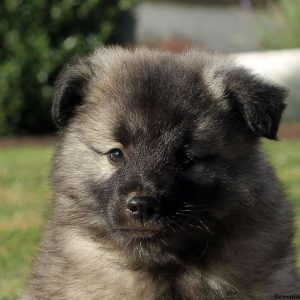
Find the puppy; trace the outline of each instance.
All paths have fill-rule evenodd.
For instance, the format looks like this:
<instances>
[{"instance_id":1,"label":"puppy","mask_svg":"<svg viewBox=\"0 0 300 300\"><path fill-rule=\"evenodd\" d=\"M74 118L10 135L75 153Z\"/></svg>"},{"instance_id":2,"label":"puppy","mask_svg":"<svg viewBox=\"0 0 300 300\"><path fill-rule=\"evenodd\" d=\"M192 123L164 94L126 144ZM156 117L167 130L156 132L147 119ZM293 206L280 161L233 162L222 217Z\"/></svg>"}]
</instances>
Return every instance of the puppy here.
<instances>
[{"instance_id":1,"label":"puppy","mask_svg":"<svg viewBox=\"0 0 300 300\"><path fill-rule=\"evenodd\" d=\"M283 88L258 77L224 57L193 50L178 54L146 49L126 50L119 48L100 48L88 57L75 59L68 64L57 80L53 109L53 119L61 129L61 139L54 158L53 181L55 198L52 215L31 280L23 299L87 300L92 299L200 300L221 299L239 300L244 299L273 299L275 294L293 294L300 291L296 272L294 251L292 245L294 229L290 207L274 173L261 151L260 137L275 139L284 105L286 92Z\"/></svg>"}]
</instances>

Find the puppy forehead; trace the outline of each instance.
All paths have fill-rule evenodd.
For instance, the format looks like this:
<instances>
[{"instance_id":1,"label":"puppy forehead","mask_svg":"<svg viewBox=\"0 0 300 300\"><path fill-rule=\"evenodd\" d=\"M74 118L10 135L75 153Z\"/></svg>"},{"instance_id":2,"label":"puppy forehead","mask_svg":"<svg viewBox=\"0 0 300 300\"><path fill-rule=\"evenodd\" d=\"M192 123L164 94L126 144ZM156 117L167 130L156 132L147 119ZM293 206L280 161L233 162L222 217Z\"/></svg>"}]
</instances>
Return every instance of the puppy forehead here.
<instances>
[{"instance_id":1,"label":"puppy forehead","mask_svg":"<svg viewBox=\"0 0 300 300\"><path fill-rule=\"evenodd\" d=\"M224 98L225 88L223 80L234 64L229 57L209 53L192 49L186 51L181 54L174 54L146 48L140 48L133 50L129 50L118 48L106 48L97 50L89 59L94 69L94 78L102 78L95 84L111 92L117 87L116 91L122 91L122 95L129 95L140 91L141 86L143 91L147 88L151 89L155 86L158 92L163 93L175 94L184 98L196 98L192 96L199 94L199 89L204 90L215 100L215 104L222 109L226 109L227 103ZM126 88L133 84L134 88Z\"/></svg>"},{"instance_id":2,"label":"puppy forehead","mask_svg":"<svg viewBox=\"0 0 300 300\"><path fill-rule=\"evenodd\" d=\"M212 104L211 96L198 68L193 68L190 64L186 64L181 61L175 61L172 56L156 57L141 56L141 57L129 56L118 62L114 62L103 76L94 80L90 86L90 95L95 105L94 112L102 116L99 120L103 129L110 128L110 133L116 139L130 140L143 134L151 139L156 137L177 136L186 134L186 131L200 127L202 134L208 126L212 127L214 123L209 121L215 116L210 112ZM105 113L102 112L105 107Z\"/></svg>"}]
</instances>

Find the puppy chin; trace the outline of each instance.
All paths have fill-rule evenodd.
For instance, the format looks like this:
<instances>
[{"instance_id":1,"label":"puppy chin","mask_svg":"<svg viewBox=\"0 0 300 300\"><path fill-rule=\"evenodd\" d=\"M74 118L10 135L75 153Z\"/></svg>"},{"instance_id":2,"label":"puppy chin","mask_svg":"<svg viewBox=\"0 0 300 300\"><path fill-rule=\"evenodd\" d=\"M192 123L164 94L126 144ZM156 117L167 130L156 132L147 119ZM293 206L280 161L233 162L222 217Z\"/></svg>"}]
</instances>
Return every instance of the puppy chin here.
<instances>
[{"instance_id":1,"label":"puppy chin","mask_svg":"<svg viewBox=\"0 0 300 300\"><path fill-rule=\"evenodd\" d=\"M179 265L177 253L172 248L173 243L172 240L162 235L158 232L144 231L122 230L114 233L114 241L126 260L128 265L128 268L148 270L162 268L168 268L169 265Z\"/></svg>"}]
</instances>

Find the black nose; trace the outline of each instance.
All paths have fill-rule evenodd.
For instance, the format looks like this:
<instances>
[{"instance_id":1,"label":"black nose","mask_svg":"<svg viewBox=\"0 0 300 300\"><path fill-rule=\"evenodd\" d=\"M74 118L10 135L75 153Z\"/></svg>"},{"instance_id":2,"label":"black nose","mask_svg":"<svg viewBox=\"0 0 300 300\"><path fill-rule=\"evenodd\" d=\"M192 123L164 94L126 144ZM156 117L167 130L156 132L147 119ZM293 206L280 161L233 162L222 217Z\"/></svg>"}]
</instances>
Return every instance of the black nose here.
<instances>
[{"instance_id":1,"label":"black nose","mask_svg":"<svg viewBox=\"0 0 300 300\"><path fill-rule=\"evenodd\" d=\"M137 218L141 219L141 221L145 221L150 219L154 217L153 216L159 212L160 208L159 202L157 198L145 196L140 196L138 197L134 197L128 200L127 203L127 209L131 214L133 216Z\"/></svg>"}]
</instances>

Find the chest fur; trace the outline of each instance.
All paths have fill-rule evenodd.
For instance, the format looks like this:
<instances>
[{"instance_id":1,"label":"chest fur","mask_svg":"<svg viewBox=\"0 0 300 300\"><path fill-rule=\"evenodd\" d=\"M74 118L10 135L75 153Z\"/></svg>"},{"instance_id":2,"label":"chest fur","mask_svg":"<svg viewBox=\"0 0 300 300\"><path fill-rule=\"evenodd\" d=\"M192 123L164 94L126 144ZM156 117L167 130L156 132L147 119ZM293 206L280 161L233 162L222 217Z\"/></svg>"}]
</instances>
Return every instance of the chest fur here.
<instances>
[{"instance_id":1,"label":"chest fur","mask_svg":"<svg viewBox=\"0 0 300 300\"><path fill-rule=\"evenodd\" d=\"M150 273L146 271L137 270L133 270L128 267L125 260L119 253L110 251L89 240L81 238L77 235L69 235L65 239L65 245L64 250L66 259L70 267L66 269L63 288L65 292L66 299L129 299L133 300L138 299L152 300L161 299L207 299L224 299L225 295L235 290L221 279L205 274L196 268L192 268L180 273L159 273L161 272Z\"/></svg>"}]
</instances>

